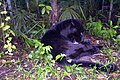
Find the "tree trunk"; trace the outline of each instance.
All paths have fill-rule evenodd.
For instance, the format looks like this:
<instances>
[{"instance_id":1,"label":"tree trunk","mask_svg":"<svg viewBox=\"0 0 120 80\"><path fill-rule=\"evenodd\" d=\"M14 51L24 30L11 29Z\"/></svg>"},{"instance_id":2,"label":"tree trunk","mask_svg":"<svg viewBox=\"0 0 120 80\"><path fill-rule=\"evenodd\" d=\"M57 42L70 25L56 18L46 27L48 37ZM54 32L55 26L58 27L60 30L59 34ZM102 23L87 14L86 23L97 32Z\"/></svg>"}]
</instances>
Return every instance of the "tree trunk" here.
<instances>
[{"instance_id":1,"label":"tree trunk","mask_svg":"<svg viewBox=\"0 0 120 80\"><path fill-rule=\"evenodd\" d=\"M54 24L57 23L59 17L58 12L57 0L51 0L51 4L52 8L50 22L51 20L52 25L56 25Z\"/></svg>"},{"instance_id":2,"label":"tree trunk","mask_svg":"<svg viewBox=\"0 0 120 80\"><path fill-rule=\"evenodd\" d=\"M111 19L111 17L113 6L113 0L110 0L110 7L108 19L108 23Z\"/></svg>"}]
</instances>

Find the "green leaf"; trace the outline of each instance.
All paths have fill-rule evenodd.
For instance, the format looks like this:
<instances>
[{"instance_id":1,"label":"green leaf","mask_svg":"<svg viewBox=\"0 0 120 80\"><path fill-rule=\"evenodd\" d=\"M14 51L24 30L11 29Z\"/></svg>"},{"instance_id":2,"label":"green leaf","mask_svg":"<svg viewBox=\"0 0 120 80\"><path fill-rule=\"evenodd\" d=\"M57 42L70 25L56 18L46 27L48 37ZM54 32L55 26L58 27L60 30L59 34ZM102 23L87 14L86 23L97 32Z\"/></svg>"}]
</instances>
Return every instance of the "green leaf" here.
<instances>
[{"instance_id":1,"label":"green leaf","mask_svg":"<svg viewBox=\"0 0 120 80\"><path fill-rule=\"evenodd\" d=\"M9 47L8 46L6 43L4 46L5 49Z\"/></svg>"},{"instance_id":2,"label":"green leaf","mask_svg":"<svg viewBox=\"0 0 120 80\"><path fill-rule=\"evenodd\" d=\"M8 48L10 46L11 48L12 44L8 42Z\"/></svg>"},{"instance_id":3,"label":"green leaf","mask_svg":"<svg viewBox=\"0 0 120 80\"><path fill-rule=\"evenodd\" d=\"M48 15L49 13L51 12L47 10Z\"/></svg>"},{"instance_id":4,"label":"green leaf","mask_svg":"<svg viewBox=\"0 0 120 80\"><path fill-rule=\"evenodd\" d=\"M117 38L120 38L120 35L118 35Z\"/></svg>"},{"instance_id":5,"label":"green leaf","mask_svg":"<svg viewBox=\"0 0 120 80\"><path fill-rule=\"evenodd\" d=\"M46 6L47 11L48 10L52 10L51 6Z\"/></svg>"},{"instance_id":6,"label":"green leaf","mask_svg":"<svg viewBox=\"0 0 120 80\"><path fill-rule=\"evenodd\" d=\"M67 77L68 73L69 72L64 71L64 75L66 75Z\"/></svg>"},{"instance_id":7,"label":"green leaf","mask_svg":"<svg viewBox=\"0 0 120 80\"><path fill-rule=\"evenodd\" d=\"M2 5L1 1L0 3L0 7Z\"/></svg>"},{"instance_id":8,"label":"green leaf","mask_svg":"<svg viewBox=\"0 0 120 80\"><path fill-rule=\"evenodd\" d=\"M0 28L4 27L5 23L2 22Z\"/></svg>"},{"instance_id":9,"label":"green leaf","mask_svg":"<svg viewBox=\"0 0 120 80\"><path fill-rule=\"evenodd\" d=\"M7 25L1 29L4 31L5 31L9 29L10 27L11 26Z\"/></svg>"},{"instance_id":10,"label":"green leaf","mask_svg":"<svg viewBox=\"0 0 120 80\"><path fill-rule=\"evenodd\" d=\"M10 34L7 34L6 32L5 37L5 38L9 37Z\"/></svg>"},{"instance_id":11,"label":"green leaf","mask_svg":"<svg viewBox=\"0 0 120 80\"><path fill-rule=\"evenodd\" d=\"M7 11L1 11L1 14L7 14Z\"/></svg>"},{"instance_id":12,"label":"green leaf","mask_svg":"<svg viewBox=\"0 0 120 80\"><path fill-rule=\"evenodd\" d=\"M71 69L70 66L65 66L65 68L69 73Z\"/></svg>"},{"instance_id":13,"label":"green leaf","mask_svg":"<svg viewBox=\"0 0 120 80\"><path fill-rule=\"evenodd\" d=\"M52 47L51 46L47 46L45 47L46 51L51 51Z\"/></svg>"},{"instance_id":14,"label":"green leaf","mask_svg":"<svg viewBox=\"0 0 120 80\"><path fill-rule=\"evenodd\" d=\"M32 56L34 55L30 54L27 56L32 59L34 57Z\"/></svg>"},{"instance_id":15,"label":"green leaf","mask_svg":"<svg viewBox=\"0 0 120 80\"><path fill-rule=\"evenodd\" d=\"M41 7L45 6L45 4L39 4L39 7Z\"/></svg>"},{"instance_id":16,"label":"green leaf","mask_svg":"<svg viewBox=\"0 0 120 80\"><path fill-rule=\"evenodd\" d=\"M98 25L96 26L98 30L101 30L102 26L102 23L100 21L96 24Z\"/></svg>"},{"instance_id":17,"label":"green leaf","mask_svg":"<svg viewBox=\"0 0 120 80\"><path fill-rule=\"evenodd\" d=\"M114 26L112 25L112 21L110 21L110 27Z\"/></svg>"},{"instance_id":18,"label":"green leaf","mask_svg":"<svg viewBox=\"0 0 120 80\"><path fill-rule=\"evenodd\" d=\"M1 53L0 51L0 57L1 59L3 54L4 54L3 50Z\"/></svg>"},{"instance_id":19,"label":"green leaf","mask_svg":"<svg viewBox=\"0 0 120 80\"><path fill-rule=\"evenodd\" d=\"M12 52L12 48L10 47L7 48L9 52Z\"/></svg>"},{"instance_id":20,"label":"green leaf","mask_svg":"<svg viewBox=\"0 0 120 80\"><path fill-rule=\"evenodd\" d=\"M12 49L16 49L16 46L14 45L12 45Z\"/></svg>"},{"instance_id":21,"label":"green leaf","mask_svg":"<svg viewBox=\"0 0 120 80\"><path fill-rule=\"evenodd\" d=\"M42 10L42 14L45 14L45 6Z\"/></svg>"},{"instance_id":22,"label":"green leaf","mask_svg":"<svg viewBox=\"0 0 120 80\"><path fill-rule=\"evenodd\" d=\"M8 40L11 41L12 39L12 37L9 37Z\"/></svg>"},{"instance_id":23,"label":"green leaf","mask_svg":"<svg viewBox=\"0 0 120 80\"><path fill-rule=\"evenodd\" d=\"M14 37L15 35L15 34L11 29L10 32Z\"/></svg>"},{"instance_id":24,"label":"green leaf","mask_svg":"<svg viewBox=\"0 0 120 80\"><path fill-rule=\"evenodd\" d=\"M5 19L6 21L10 20L10 17L8 15Z\"/></svg>"},{"instance_id":25,"label":"green leaf","mask_svg":"<svg viewBox=\"0 0 120 80\"><path fill-rule=\"evenodd\" d=\"M55 59L56 61L61 58L61 55L59 55L61 54L57 55Z\"/></svg>"},{"instance_id":26,"label":"green leaf","mask_svg":"<svg viewBox=\"0 0 120 80\"><path fill-rule=\"evenodd\" d=\"M117 26L112 27L116 29L120 27L116 25Z\"/></svg>"}]
</instances>

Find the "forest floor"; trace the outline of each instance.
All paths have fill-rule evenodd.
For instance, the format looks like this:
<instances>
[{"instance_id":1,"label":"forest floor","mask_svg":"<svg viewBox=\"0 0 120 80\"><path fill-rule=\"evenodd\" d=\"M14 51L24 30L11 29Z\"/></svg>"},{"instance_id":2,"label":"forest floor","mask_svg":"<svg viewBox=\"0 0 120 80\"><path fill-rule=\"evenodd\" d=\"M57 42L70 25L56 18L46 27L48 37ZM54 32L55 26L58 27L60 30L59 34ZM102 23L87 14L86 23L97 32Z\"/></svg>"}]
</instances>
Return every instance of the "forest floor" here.
<instances>
[{"instance_id":1,"label":"forest floor","mask_svg":"<svg viewBox=\"0 0 120 80\"><path fill-rule=\"evenodd\" d=\"M28 58L28 56L30 52L30 50L29 49L25 47L24 42L23 42L19 39L14 39L14 41L13 41L17 48L17 50L13 53L11 53L11 55L7 53L7 52L2 55L0 59L0 80L31 80L30 79L29 75L28 77L27 75L26 79L24 78L26 71L30 71L33 67L34 69L35 62ZM101 53L102 54L99 54L88 57L80 58L83 60L91 60L92 62L96 62L94 61L98 60L104 64L109 58L109 56L105 55ZM120 67L120 52L116 52L115 49L112 54L116 56L114 57L118 59L117 60L115 63L116 64ZM120 80L120 71L116 72L109 74L114 78L118 77L116 78L118 79L111 79L114 80ZM88 35L87 34L87 38L91 41L96 44L96 43L100 42L100 40L92 36ZM98 79L100 80L106 80L103 76L99 75L101 76L98 77L102 77ZM60 67L65 67L61 65L56 63L55 67L62 66ZM1 53L3 49L2 46L0 46L0 51ZM75 80L76 80L74 75L72 75L72 79ZM34 72L34 71L30 73L31 74L35 73ZM48 79L51 80L56 80L54 79L50 78L52 79ZM1 43L0 45L4 45ZM68 80L70 79L66 79L64 80Z\"/></svg>"}]
</instances>

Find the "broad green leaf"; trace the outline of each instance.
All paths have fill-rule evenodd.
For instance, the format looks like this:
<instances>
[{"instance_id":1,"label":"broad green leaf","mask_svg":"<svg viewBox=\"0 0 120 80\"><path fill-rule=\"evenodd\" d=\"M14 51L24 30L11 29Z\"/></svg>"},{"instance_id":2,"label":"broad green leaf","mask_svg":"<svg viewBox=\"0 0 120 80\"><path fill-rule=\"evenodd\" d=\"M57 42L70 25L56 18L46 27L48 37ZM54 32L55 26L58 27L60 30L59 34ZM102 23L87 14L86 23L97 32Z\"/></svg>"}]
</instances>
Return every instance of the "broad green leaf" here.
<instances>
[{"instance_id":1,"label":"broad green leaf","mask_svg":"<svg viewBox=\"0 0 120 80\"><path fill-rule=\"evenodd\" d=\"M46 6L47 11L48 10L52 10L51 6Z\"/></svg>"},{"instance_id":2,"label":"broad green leaf","mask_svg":"<svg viewBox=\"0 0 120 80\"><path fill-rule=\"evenodd\" d=\"M65 68L69 73L71 69L70 66L65 66Z\"/></svg>"},{"instance_id":3,"label":"broad green leaf","mask_svg":"<svg viewBox=\"0 0 120 80\"><path fill-rule=\"evenodd\" d=\"M49 14L51 12L47 10L46 12Z\"/></svg>"},{"instance_id":4,"label":"broad green leaf","mask_svg":"<svg viewBox=\"0 0 120 80\"><path fill-rule=\"evenodd\" d=\"M11 41L12 39L12 37L9 37L8 40Z\"/></svg>"},{"instance_id":5,"label":"broad green leaf","mask_svg":"<svg viewBox=\"0 0 120 80\"><path fill-rule=\"evenodd\" d=\"M14 45L12 45L12 49L16 49L16 46Z\"/></svg>"},{"instance_id":6,"label":"broad green leaf","mask_svg":"<svg viewBox=\"0 0 120 80\"><path fill-rule=\"evenodd\" d=\"M52 46L51 48L51 46L47 46L45 47L46 51L51 51Z\"/></svg>"},{"instance_id":7,"label":"broad green leaf","mask_svg":"<svg viewBox=\"0 0 120 80\"><path fill-rule=\"evenodd\" d=\"M4 27L5 24L2 22L0 28Z\"/></svg>"},{"instance_id":8,"label":"broad green leaf","mask_svg":"<svg viewBox=\"0 0 120 80\"><path fill-rule=\"evenodd\" d=\"M56 61L61 58L61 55L57 55L55 59Z\"/></svg>"},{"instance_id":9,"label":"broad green leaf","mask_svg":"<svg viewBox=\"0 0 120 80\"><path fill-rule=\"evenodd\" d=\"M10 41L9 40L5 41L8 43L6 44L10 44Z\"/></svg>"},{"instance_id":10,"label":"broad green leaf","mask_svg":"<svg viewBox=\"0 0 120 80\"><path fill-rule=\"evenodd\" d=\"M67 77L68 73L69 72L64 71L64 75L66 75Z\"/></svg>"},{"instance_id":11,"label":"broad green leaf","mask_svg":"<svg viewBox=\"0 0 120 80\"><path fill-rule=\"evenodd\" d=\"M9 37L10 34L7 34L6 32L5 37L5 38Z\"/></svg>"},{"instance_id":12,"label":"broad green leaf","mask_svg":"<svg viewBox=\"0 0 120 80\"><path fill-rule=\"evenodd\" d=\"M1 14L7 14L7 11L1 11Z\"/></svg>"},{"instance_id":13,"label":"broad green leaf","mask_svg":"<svg viewBox=\"0 0 120 80\"><path fill-rule=\"evenodd\" d=\"M6 43L4 46L5 49L9 47L8 46Z\"/></svg>"},{"instance_id":14,"label":"broad green leaf","mask_svg":"<svg viewBox=\"0 0 120 80\"><path fill-rule=\"evenodd\" d=\"M6 21L10 20L10 17L8 15L5 19Z\"/></svg>"},{"instance_id":15,"label":"broad green leaf","mask_svg":"<svg viewBox=\"0 0 120 80\"><path fill-rule=\"evenodd\" d=\"M12 49L10 45L8 48L7 48L9 52L12 52Z\"/></svg>"},{"instance_id":16,"label":"broad green leaf","mask_svg":"<svg viewBox=\"0 0 120 80\"><path fill-rule=\"evenodd\" d=\"M112 27L116 29L117 28L119 28L119 26L115 25L117 26Z\"/></svg>"},{"instance_id":17,"label":"broad green leaf","mask_svg":"<svg viewBox=\"0 0 120 80\"><path fill-rule=\"evenodd\" d=\"M7 43L9 44L7 45L11 47L13 45L11 43Z\"/></svg>"},{"instance_id":18,"label":"broad green leaf","mask_svg":"<svg viewBox=\"0 0 120 80\"><path fill-rule=\"evenodd\" d=\"M7 25L1 29L4 31L5 31L9 29L10 27L11 26Z\"/></svg>"},{"instance_id":19,"label":"broad green leaf","mask_svg":"<svg viewBox=\"0 0 120 80\"><path fill-rule=\"evenodd\" d=\"M15 34L11 29L10 32L14 37L15 35Z\"/></svg>"},{"instance_id":20,"label":"broad green leaf","mask_svg":"<svg viewBox=\"0 0 120 80\"><path fill-rule=\"evenodd\" d=\"M45 14L45 6L42 10L42 14Z\"/></svg>"},{"instance_id":21,"label":"broad green leaf","mask_svg":"<svg viewBox=\"0 0 120 80\"><path fill-rule=\"evenodd\" d=\"M45 4L39 4L40 8L41 7L45 6Z\"/></svg>"}]
</instances>

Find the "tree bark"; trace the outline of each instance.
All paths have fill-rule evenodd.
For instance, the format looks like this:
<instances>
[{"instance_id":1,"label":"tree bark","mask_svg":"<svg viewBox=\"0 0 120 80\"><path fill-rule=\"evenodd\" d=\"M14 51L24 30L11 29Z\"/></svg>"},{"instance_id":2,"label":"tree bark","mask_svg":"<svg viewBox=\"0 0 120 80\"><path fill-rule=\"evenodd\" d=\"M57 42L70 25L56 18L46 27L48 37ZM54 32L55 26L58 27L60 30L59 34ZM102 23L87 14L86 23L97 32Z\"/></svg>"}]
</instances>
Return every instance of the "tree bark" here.
<instances>
[{"instance_id":1,"label":"tree bark","mask_svg":"<svg viewBox=\"0 0 120 80\"><path fill-rule=\"evenodd\" d=\"M51 5L52 9L51 12L51 16L50 20L52 24L52 25L56 25L54 24L58 22L59 15L58 10L57 0L51 0Z\"/></svg>"},{"instance_id":2,"label":"tree bark","mask_svg":"<svg viewBox=\"0 0 120 80\"><path fill-rule=\"evenodd\" d=\"M108 19L108 23L111 19L111 17L113 6L113 0L110 0L110 7Z\"/></svg>"}]
</instances>

